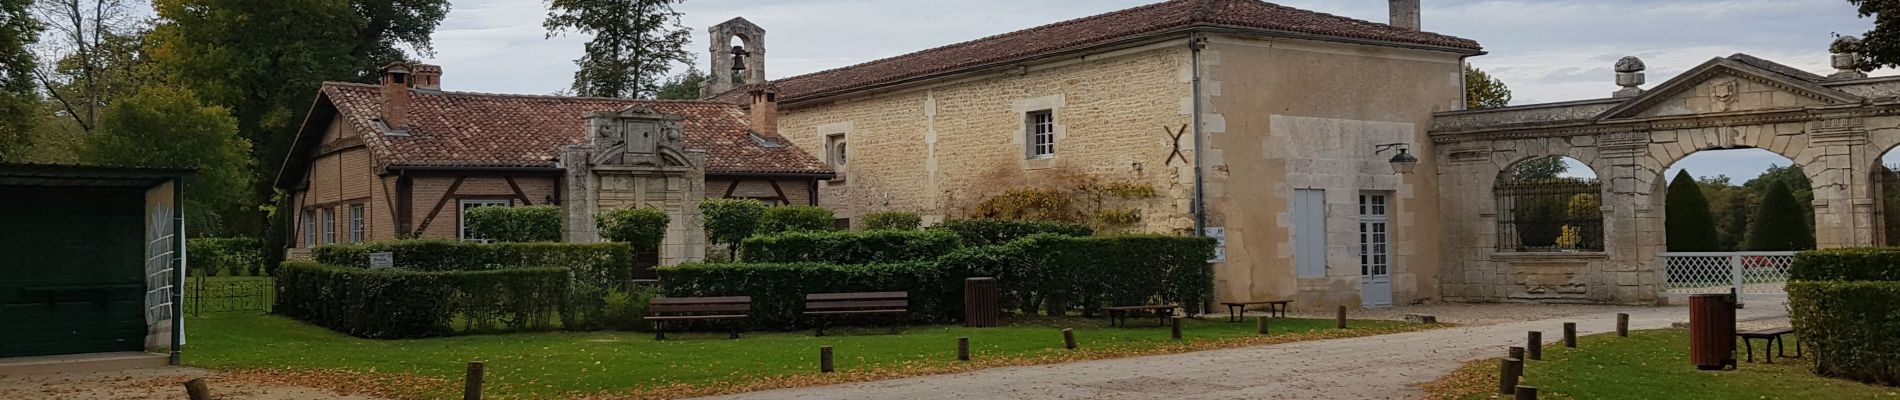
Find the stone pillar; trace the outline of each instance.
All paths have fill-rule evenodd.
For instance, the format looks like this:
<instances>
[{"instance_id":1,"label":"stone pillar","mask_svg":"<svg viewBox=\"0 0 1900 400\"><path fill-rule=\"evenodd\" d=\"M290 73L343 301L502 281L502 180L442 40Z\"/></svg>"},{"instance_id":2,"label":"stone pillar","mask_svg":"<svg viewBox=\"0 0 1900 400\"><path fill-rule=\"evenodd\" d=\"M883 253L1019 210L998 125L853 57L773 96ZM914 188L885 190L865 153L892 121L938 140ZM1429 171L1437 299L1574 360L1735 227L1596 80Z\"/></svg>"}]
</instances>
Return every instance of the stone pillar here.
<instances>
[{"instance_id":1,"label":"stone pillar","mask_svg":"<svg viewBox=\"0 0 1900 400\"><path fill-rule=\"evenodd\" d=\"M1796 162L1802 165L1811 182L1814 196L1813 205L1815 212L1814 231L1817 248L1830 248L1873 245L1876 241L1875 222L1877 206L1871 173L1879 155L1869 145L1863 119L1854 117L1821 119L1807 124L1809 143Z\"/></svg>"}]
</instances>

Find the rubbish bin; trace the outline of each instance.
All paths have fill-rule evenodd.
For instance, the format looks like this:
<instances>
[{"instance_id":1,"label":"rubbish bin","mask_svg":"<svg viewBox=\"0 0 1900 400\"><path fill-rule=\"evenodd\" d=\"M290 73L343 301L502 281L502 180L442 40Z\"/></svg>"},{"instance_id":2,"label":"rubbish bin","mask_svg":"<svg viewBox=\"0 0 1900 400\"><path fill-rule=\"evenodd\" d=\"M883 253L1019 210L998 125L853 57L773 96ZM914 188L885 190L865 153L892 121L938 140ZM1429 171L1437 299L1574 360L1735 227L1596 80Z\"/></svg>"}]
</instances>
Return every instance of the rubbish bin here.
<instances>
[{"instance_id":1,"label":"rubbish bin","mask_svg":"<svg viewBox=\"0 0 1900 400\"><path fill-rule=\"evenodd\" d=\"M967 278L965 286L965 324L969 327L994 327L1000 325L1000 311L999 307L1000 285L996 278L986 277L979 278Z\"/></svg>"},{"instance_id":2,"label":"rubbish bin","mask_svg":"<svg viewBox=\"0 0 1900 400\"><path fill-rule=\"evenodd\" d=\"M1691 361L1701 370L1716 370L1736 367L1735 345L1736 315L1735 298L1728 294L1701 294L1691 296L1689 304Z\"/></svg>"}]
</instances>

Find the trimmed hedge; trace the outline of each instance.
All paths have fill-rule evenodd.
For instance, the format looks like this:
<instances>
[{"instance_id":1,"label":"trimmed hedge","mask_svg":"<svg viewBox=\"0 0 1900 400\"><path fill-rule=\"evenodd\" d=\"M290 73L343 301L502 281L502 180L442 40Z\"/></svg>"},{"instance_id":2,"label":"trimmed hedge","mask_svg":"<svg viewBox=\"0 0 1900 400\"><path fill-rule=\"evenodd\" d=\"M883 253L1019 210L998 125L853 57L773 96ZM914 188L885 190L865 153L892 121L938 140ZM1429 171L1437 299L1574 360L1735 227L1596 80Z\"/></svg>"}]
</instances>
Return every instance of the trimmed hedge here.
<instances>
[{"instance_id":1,"label":"trimmed hedge","mask_svg":"<svg viewBox=\"0 0 1900 400\"><path fill-rule=\"evenodd\" d=\"M1816 251L1808 251L1797 253L1790 271L1790 279L1806 281L1833 280L1858 281L1900 281L1900 248L1845 248Z\"/></svg>"},{"instance_id":2,"label":"trimmed hedge","mask_svg":"<svg viewBox=\"0 0 1900 400\"><path fill-rule=\"evenodd\" d=\"M550 329L566 304L566 297L571 281L569 270L554 268L534 268L481 271L420 272L397 269L373 270L297 261L285 263L276 276L278 291L275 312L343 333L364 338L416 338L451 335L459 331L454 322L460 319L462 332L540 330Z\"/></svg>"},{"instance_id":3,"label":"trimmed hedge","mask_svg":"<svg viewBox=\"0 0 1900 400\"><path fill-rule=\"evenodd\" d=\"M768 207L762 216L757 233L766 234L786 232L811 231L825 231L833 229L835 217L832 211L824 208L812 206L787 206Z\"/></svg>"},{"instance_id":4,"label":"trimmed hedge","mask_svg":"<svg viewBox=\"0 0 1900 400\"><path fill-rule=\"evenodd\" d=\"M1787 286L1792 324L1814 356L1816 374L1840 377L1871 383L1900 386L1900 312L1892 306L1900 303L1900 271L1900 249L1857 248L1810 251L1797 254L1790 272L1792 281Z\"/></svg>"},{"instance_id":5,"label":"trimmed hedge","mask_svg":"<svg viewBox=\"0 0 1900 400\"><path fill-rule=\"evenodd\" d=\"M1094 234L1093 230L1086 225L1070 223L1045 221L1027 221L984 219L950 220L931 227L932 230L944 230L958 234L966 245L975 246L995 245L1002 244L1033 235L1043 233L1071 236L1090 236Z\"/></svg>"},{"instance_id":6,"label":"trimmed hedge","mask_svg":"<svg viewBox=\"0 0 1900 400\"><path fill-rule=\"evenodd\" d=\"M604 211L596 217L596 223L601 237L617 242L629 244L639 251L654 251L663 243L666 231L671 218L665 211L654 208L624 208Z\"/></svg>"},{"instance_id":7,"label":"trimmed hedge","mask_svg":"<svg viewBox=\"0 0 1900 400\"><path fill-rule=\"evenodd\" d=\"M193 238L187 240L187 255L190 265L193 275L221 276L258 276L265 275L265 254L262 241L255 238L240 237L238 238Z\"/></svg>"},{"instance_id":8,"label":"trimmed hedge","mask_svg":"<svg viewBox=\"0 0 1900 400\"><path fill-rule=\"evenodd\" d=\"M453 271L475 271L530 268L558 268L572 271L574 276L571 292L574 304L565 327L577 329L599 328L595 322L606 306L602 301L609 291L626 289L635 278L635 256L631 248L623 243L495 243L489 244L448 240L410 240L372 243L319 246L313 249L312 256L317 263L358 268L368 268L368 253L391 252L397 268L428 272Z\"/></svg>"},{"instance_id":9,"label":"trimmed hedge","mask_svg":"<svg viewBox=\"0 0 1900 400\"><path fill-rule=\"evenodd\" d=\"M865 214L863 218L864 230L917 230L921 225L922 221L920 216L913 212L876 212Z\"/></svg>"},{"instance_id":10,"label":"trimmed hedge","mask_svg":"<svg viewBox=\"0 0 1900 400\"><path fill-rule=\"evenodd\" d=\"M1083 237L1040 234L1002 245L964 248L941 258L937 262L960 277L991 276L999 278L1008 307L1030 313L1042 308L1059 315L1072 306L1081 306L1085 313L1092 314L1103 305L1136 305L1155 300L1179 304L1196 313L1212 295L1212 271L1206 260L1212 257L1215 241L1209 238L1156 235L1126 235Z\"/></svg>"},{"instance_id":11,"label":"trimmed hedge","mask_svg":"<svg viewBox=\"0 0 1900 400\"><path fill-rule=\"evenodd\" d=\"M959 237L949 232L916 230L910 231L879 230L858 232L838 231L812 232L792 232L751 237L741 242L745 262L762 263L817 262L836 264L861 264L931 260L956 250L960 245Z\"/></svg>"},{"instance_id":12,"label":"trimmed hedge","mask_svg":"<svg viewBox=\"0 0 1900 400\"><path fill-rule=\"evenodd\" d=\"M468 210L464 216L470 233L477 237L502 242L557 242L562 240L564 225L564 209L559 206L546 205L542 206L501 207L479 207Z\"/></svg>"},{"instance_id":13,"label":"trimmed hedge","mask_svg":"<svg viewBox=\"0 0 1900 400\"><path fill-rule=\"evenodd\" d=\"M752 324L761 329L786 330L799 328L805 295L817 293L907 291L909 295L911 321L920 323L943 322L959 319L962 308L962 277L946 274L944 270L929 262L907 262L883 264L839 265L815 263L691 263L659 268L663 294L672 297L727 296L752 296Z\"/></svg>"}]
</instances>

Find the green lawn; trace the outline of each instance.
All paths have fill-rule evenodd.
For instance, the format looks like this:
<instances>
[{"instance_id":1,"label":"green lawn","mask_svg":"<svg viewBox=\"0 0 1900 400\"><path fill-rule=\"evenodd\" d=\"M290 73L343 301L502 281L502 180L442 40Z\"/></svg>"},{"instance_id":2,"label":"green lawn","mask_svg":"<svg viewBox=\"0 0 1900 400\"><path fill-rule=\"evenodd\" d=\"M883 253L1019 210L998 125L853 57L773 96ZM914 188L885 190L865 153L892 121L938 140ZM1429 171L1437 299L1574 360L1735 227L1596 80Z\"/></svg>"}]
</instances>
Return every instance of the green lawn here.
<instances>
[{"instance_id":1,"label":"green lawn","mask_svg":"<svg viewBox=\"0 0 1900 400\"><path fill-rule=\"evenodd\" d=\"M1627 339L1608 334L1581 337L1577 349L1564 348L1559 344L1545 346L1544 361L1527 361L1524 385L1538 387L1545 398L1611 399L1900 399L1900 388L1872 386L1852 381L1819 377L1809 372L1810 359L1780 358L1773 364L1763 364L1758 341L1756 363L1742 362L1736 371L1700 371L1688 359L1688 330L1669 329L1633 332ZM1427 386L1436 399L1480 399L1505 398L1495 394L1497 382L1497 360L1493 358L1472 363L1446 379ZM1788 338L1788 354L1794 355L1795 337Z\"/></svg>"},{"instance_id":2,"label":"green lawn","mask_svg":"<svg viewBox=\"0 0 1900 400\"><path fill-rule=\"evenodd\" d=\"M622 393L671 387L677 395L739 390L730 387L778 379L777 386L797 386L799 379L821 379L816 373L820 346L834 346L839 376L857 376L859 380L946 372L983 366L1018 365L1352 335L1356 336L1427 328L1431 326L1385 321L1354 321L1347 331L1332 330L1332 320L1274 319L1274 334L1263 338L1253 332L1255 322L1227 323L1224 319L1190 320L1183 325L1189 345L1171 341L1168 328L1138 319L1131 328L1107 328L1104 320L1051 319L985 329L944 326L910 327L895 335L883 328L845 328L828 330L829 337L813 337L810 332L749 333L739 340L727 340L719 333L668 334L674 340L654 341L650 333L620 332L483 335L413 340L370 340L354 338L278 316L219 314L189 320L190 333L184 359L188 365L227 370L271 369L278 371L341 370L353 373L412 374L423 378L423 387L382 394L403 397L438 397L457 390L467 360L486 361L488 394L499 397L542 397L609 392ZM976 366L954 361L955 337L970 336ZM1083 352L1063 351L1060 327L1074 327Z\"/></svg>"}]
</instances>

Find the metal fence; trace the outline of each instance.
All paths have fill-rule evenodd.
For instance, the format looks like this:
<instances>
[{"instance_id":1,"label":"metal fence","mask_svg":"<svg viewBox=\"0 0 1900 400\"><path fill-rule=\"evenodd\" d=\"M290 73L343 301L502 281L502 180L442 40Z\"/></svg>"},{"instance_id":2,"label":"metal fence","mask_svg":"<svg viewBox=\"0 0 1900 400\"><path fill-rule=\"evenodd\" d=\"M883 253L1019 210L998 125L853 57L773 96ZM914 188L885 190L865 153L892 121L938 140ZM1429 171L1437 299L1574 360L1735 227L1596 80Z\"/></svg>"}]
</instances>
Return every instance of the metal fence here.
<instances>
[{"instance_id":1,"label":"metal fence","mask_svg":"<svg viewBox=\"0 0 1900 400\"><path fill-rule=\"evenodd\" d=\"M1677 294L1717 294L1734 292L1740 294L1785 294L1784 285L1787 281L1794 254L1791 250L1776 252L1668 252L1661 256L1665 271L1665 292Z\"/></svg>"},{"instance_id":2,"label":"metal fence","mask_svg":"<svg viewBox=\"0 0 1900 400\"><path fill-rule=\"evenodd\" d=\"M188 280L185 287L185 310L193 316L201 316L207 313L243 312L256 313L270 313L274 298L274 280L270 278L217 278L195 277Z\"/></svg>"},{"instance_id":3,"label":"metal fence","mask_svg":"<svg viewBox=\"0 0 1900 400\"><path fill-rule=\"evenodd\" d=\"M1602 186L1597 180L1568 178L1521 181L1507 176L1500 179L1494 190L1498 206L1498 251L1509 252L1601 251L1604 247L1600 195Z\"/></svg>"}]
</instances>

